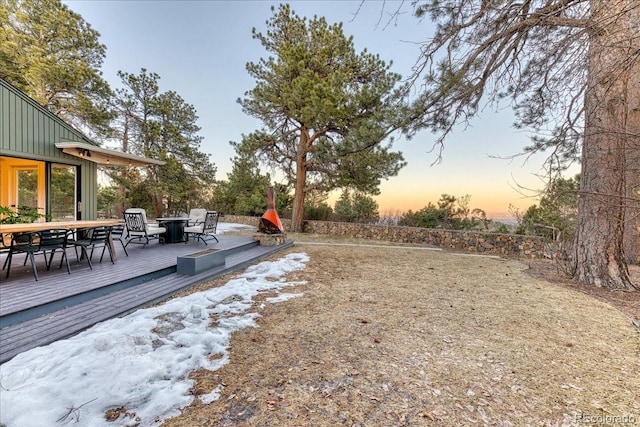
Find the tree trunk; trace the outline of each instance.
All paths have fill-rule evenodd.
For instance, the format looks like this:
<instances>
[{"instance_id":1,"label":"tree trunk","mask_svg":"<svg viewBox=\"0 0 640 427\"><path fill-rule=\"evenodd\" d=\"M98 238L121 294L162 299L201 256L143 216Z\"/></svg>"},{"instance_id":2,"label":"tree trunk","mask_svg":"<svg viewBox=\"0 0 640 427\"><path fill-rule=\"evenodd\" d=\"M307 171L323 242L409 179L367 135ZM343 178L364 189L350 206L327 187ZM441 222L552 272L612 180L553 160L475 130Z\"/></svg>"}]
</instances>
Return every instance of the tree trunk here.
<instances>
[{"instance_id":1,"label":"tree trunk","mask_svg":"<svg viewBox=\"0 0 640 427\"><path fill-rule=\"evenodd\" d=\"M627 129L626 172L626 182L627 186L626 193L627 198L626 203L624 246L624 251L627 262L631 264L640 264L640 64L638 62L637 71L632 72L629 88L629 101Z\"/></svg>"},{"instance_id":2,"label":"tree trunk","mask_svg":"<svg viewBox=\"0 0 640 427\"><path fill-rule=\"evenodd\" d=\"M155 217L158 218L163 216L164 207L162 194L155 193L154 195L153 193L154 209Z\"/></svg>"},{"instance_id":3,"label":"tree trunk","mask_svg":"<svg viewBox=\"0 0 640 427\"><path fill-rule=\"evenodd\" d=\"M621 43L626 37L624 21L625 15L620 13L629 0L591 0L592 15L597 24L591 35L588 63L588 78L585 96L585 132L582 150L582 167L578 209L578 218L573 263L573 279L595 285L615 289L638 289L631 281L623 249L627 191L625 167L626 142L627 86L622 75L630 70L623 65L628 51L622 48Z\"/></svg>"},{"instance_id":4,"label":"tree trunk","mask_svg":"<svg viewBox=\"0 0 640 427\"><path fill-rule=\"evenodd\" d=\"M627 141L626 158L627 207L625 216L626 222L625 226L624 247L627 263L640 264L640 138L640 63L637 59L640 48L640 41L637 36L637 25L640 21L640 7L635 7L629 11L629 18L627 22L628 57L636 59L631 66L628 75L627 113L626 134Z\"/></svg>"},{"instance_id":5,"label":"tree trunk","mask_svg":"<svg viewBox=\"0 0 640 427\"><path fill-rule=\"evenodd\" d=\"M147 171L148 179L153 183L150 189L151 196L154 213L155 218L162 217L164 209L163 199L164 195L161 189L160 181L156 167L152 166L148 166Z\"/></svg>"},{"instance_id":6,"label":"tree trunk","mask_svg":"<svg viewBox=\"0 0 640 427\"><path fill-rule=\"evenodd\" d=\"M303 232L304 209L305 199L306 175L306 162L309 149L309 136L306 128L302 127L300 134L296 163L296 181L292 213L291 228L291 232Z\"/></svg>"}]
</instances>

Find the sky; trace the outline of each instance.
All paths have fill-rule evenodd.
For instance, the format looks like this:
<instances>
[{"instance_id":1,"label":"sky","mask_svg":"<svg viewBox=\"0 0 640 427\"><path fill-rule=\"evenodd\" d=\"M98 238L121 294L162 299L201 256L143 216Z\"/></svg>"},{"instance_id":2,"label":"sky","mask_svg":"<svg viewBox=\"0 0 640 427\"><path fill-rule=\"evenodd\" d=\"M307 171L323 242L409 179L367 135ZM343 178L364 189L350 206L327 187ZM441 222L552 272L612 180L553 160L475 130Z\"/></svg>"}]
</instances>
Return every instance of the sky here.
<instances>
[{"instance_id":1,"label":"sky","mask_svg":"<svg viewBox=\"0 0 640 427\"><path fill-rule=\"evenodd\" d=\"M62 0L70 9L79 14L101 35L100 40L108 49L102 69L103 76L114 89L122 86L116 74L119 70L137 75L143 67L160 76L160 90L176 92L196 109L202 138L201 152L209 153L218 170L217 179L227 179L235 153L228 142L241 140L242 136L260 128L260 121L243 113L237 100L256 85L245 69L246 62L256 62L267 55L259 41L252 39L251 33L253 26L264 33L267 20L272 16L271 7L280 3L260 0L141 1L133 0ZM375 197L381 214L396 214L421 208L438 200L443 193L458 196L471 195L470 208L482 208L490 218L509 218L510 205L522 211L536 202L536 190L544 187L542 166L545 155L509 158L520 153L528 143L529 134L512 128L513 116L508 108L488 107L465 128L460 127L447 139L441 162L434 164L438 153L431 150L436 137L426 130L410 140L397 135L394 149L402 152L408 164L397 176L382 182L380 195ZM389 13L401 5L400 1L357 0L289 1L294 12L303 17L324 16L329 23L342 22L346 36L351 36L358 53L364 49L393 64L392 70L408 78L419 56L419 45L428 39L432 23L411 16L408 9L394 21L389 21ZM570 176L578 172L577 168L569 172Z\"/></svg>"},{"instance_id":2,"label":"sky","mask_svg":"<svg viewBox=\"0 0 640 427\"><path fill-rule=\"evenodd\" d=\"M0 424L10 427L33 427L67 425L86 427L139 425L143 427L157 425L156 419L162 420L179 415L179 409L189 405L195 397L189 392L194 384L187 376L190 372L200 368L216 371L229 362L229 342L234 332L246 327L257 327L256 319L264 306L304 295L287 292L287 287L304 285L304 282L288 282L283 278L287 273L304 269L309 257L304 253L292 253L273 261L262 262L249 267L222 286L172 299L161 305L138 310L126 316L102 322L73 337L27 351L0 365L1 392L0 397ZM124 407L131 417L121 412L117 423L105 421L105 411ZM197 397L205 403L215 401L224 386L220 385L208 394ZM277 295L257 304L252 299L259 294L273 290ZM231 229L245 226L238 224L220 223L217 230L221 234ZM210 316L215 316L219 321L211 327Z\"/></svg>"}]
</instances>

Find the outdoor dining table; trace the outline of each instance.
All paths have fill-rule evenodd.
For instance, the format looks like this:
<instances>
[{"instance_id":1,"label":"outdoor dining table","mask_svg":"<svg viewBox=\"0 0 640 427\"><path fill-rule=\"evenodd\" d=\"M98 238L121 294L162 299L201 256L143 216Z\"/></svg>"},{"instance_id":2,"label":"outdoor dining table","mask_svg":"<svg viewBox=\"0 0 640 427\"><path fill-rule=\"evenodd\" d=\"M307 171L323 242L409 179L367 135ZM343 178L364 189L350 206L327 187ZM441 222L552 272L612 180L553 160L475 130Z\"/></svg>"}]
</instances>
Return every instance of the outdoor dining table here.
<instances>
[{"instance_id":1,"label":"outdoor dining table","mask_svg":"<svg viewBox=\"0 0 640 427\"><path fill-rule=\"evenodd\" d=\"M74 230L83 229L87 229L102 226L112 226L120 223L120 219L106 219L102 220L88 220L66 221L39 222L29 223L5 224L0 224L0 236L11 233L17 233L38 231L60 229L70 229ZM117 257L112 239L110 240L111 252L113 261L116 261Z\"/></svg>"}]
</instances>

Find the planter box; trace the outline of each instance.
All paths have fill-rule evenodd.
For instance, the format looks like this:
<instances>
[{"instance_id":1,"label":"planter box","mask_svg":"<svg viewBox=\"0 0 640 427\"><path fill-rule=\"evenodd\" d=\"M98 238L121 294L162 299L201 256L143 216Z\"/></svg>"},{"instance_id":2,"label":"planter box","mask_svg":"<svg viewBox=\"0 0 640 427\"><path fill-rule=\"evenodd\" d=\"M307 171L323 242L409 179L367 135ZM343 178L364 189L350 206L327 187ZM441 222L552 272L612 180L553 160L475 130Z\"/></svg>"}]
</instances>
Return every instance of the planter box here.
<instances>
[{"instance_id":1,"label":"planter box","mask_svg":"<svg viewBox=\"0 0 640 427\"><path fill-rule=\"evenodd\" d=\"M177 274L184 275L195 275L217 266L224 265L226 256L224 251L217 249L207 249L202 251L187 255L177 257Z\"/></svg>"}]
</instances>

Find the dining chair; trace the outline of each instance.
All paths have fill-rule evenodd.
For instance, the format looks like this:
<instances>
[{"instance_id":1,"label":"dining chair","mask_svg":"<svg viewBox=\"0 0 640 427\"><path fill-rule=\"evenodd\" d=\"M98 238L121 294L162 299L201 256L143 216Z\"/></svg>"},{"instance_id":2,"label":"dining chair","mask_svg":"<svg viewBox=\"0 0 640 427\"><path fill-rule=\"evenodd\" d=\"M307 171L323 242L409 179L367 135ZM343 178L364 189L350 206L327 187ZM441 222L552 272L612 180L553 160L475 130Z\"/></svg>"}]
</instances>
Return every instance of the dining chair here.
<instances>
[{"instance_id":1,"label":"dining chair","mask_svg":"<svg viewBox=\"0 0 640 427\"><path fill-rule=\"evenodd\" d=\"M128 256L125 243L126 238L124 236L126 229L126 225L125 223L121 223L116 225L112 226L111 231L111 237L112 241L116 241L116 240L120 242L122 246L126 256Z\"/></svg>"},{"instance_id":2,"label":"dining chair","mask_svg":"<svg viewBox=\"0 0 640 427\"><path fill-rule=\"evenodd\" d=\"M62 268L62 263L66 261L67 273L71 274L70 266L66 252L69 230L63 229L61 230L47 230L19 233L14 233L6 262L6 278L8 278L10 273L12 257L16 254L21 253L25 253L30 260L35 280L39 280L35 259L35 254L43 254L47 271L50 269L55 253L60 249L62 256L59 268ZM49 255L49 259L47 261L47 255ZM26 258L24 262L26 265Z\"/></svg>"},{"instance_id":3,"label":"dining chair","mask_svg":"<svg viewBox=\"0 0 640 427\"><path fill-rule=\"evenodd\" d=\"M62 263L66 260L68 266L68 261L66 251L68 244L68 239L72 232L68 229L53 229L51 230L42 230L40 236L41 240L40 242L42 251L46 258L46 253L50 251L49 259L46 263L47 270L49 270L54 256L59 249L62 255L59 267L60 269L62 267Z\"/></svg>"},{"instance_id":4,"label":"dining chair","mask_svg":"<svg viewBox=\"0 0 640 427\"><path fill-rule=\"evenodd\" d=\"M206 213L204 222L198 225L186 227L184 228L184 232L186 236L185 243L188 241L190 233L196 236L196 240L202 240L207 246L207 240L215 239L217 243L219 241L215 235L218 221L219 217L219 213L215 211L207 211Z\"/></svg>"},{"instance_id":5,"label":"dining chair","mask_svg":"<svg viewBox=\"0 0 640 427\"><path fill-rule=\"evenodd\" d=\"M12 240L12 234L10 233L0 233L0 254L4 254L5 253L8 255L10 248ZM4 261L2 269L3 270L6 268L7 262L9 258L7 256Z\"/></svg>"},{"instance_id":6,"label":"dining chair","mask_svg":"<svg viewBox=\"0 0 640 427\"><path fill-rule=\"evenodd\" d=\"M84 237L72 240L68 243L73 244L77 261L79 265L81 259L86 257L90 268L92 271L92 258L95 247L102 247L100 261L101 263L106 249L108 249L111 262L114 263L111 249L110 240L111 226L100 226L88 229L78 230L78 235L84 235ZM80 256L78 253L78 246L81 250ZM91 252L88 254L88 248L91 248Z\"/></svg>"}]
</instances>

